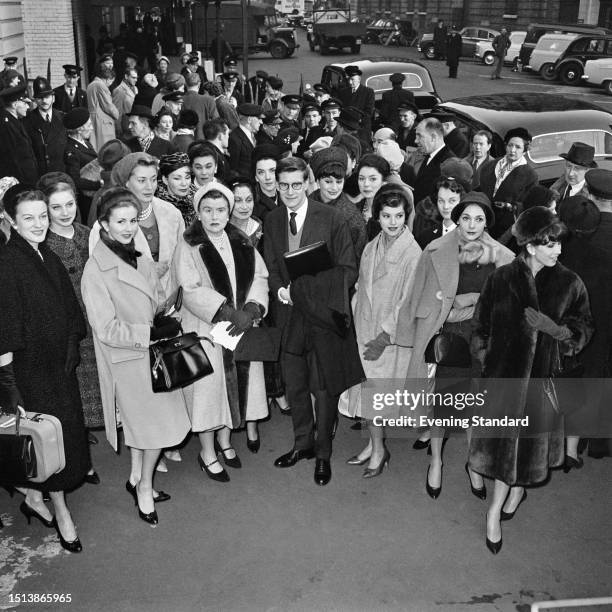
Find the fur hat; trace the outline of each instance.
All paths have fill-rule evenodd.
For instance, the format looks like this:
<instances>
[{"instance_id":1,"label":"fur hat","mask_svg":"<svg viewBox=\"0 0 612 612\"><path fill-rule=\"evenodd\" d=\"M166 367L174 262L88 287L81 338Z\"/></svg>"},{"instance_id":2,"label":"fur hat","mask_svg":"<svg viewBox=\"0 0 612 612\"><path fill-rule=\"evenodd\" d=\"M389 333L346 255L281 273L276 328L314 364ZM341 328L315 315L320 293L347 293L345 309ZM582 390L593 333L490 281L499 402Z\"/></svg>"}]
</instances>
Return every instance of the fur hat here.
<instances>
[{"instance_id":1,"label":"fur hat","mask_svg":"<svg viewBox=\"0 0 612 612\"><path fill-rule=\"evenodd\" d=\"M504 139L504 143L508 143L511 138L516 137L520 138L529 143L532 141L532 136L525 128L521 127L516 127L518 128L513 128L508 131L505 135Z\"/></svg>"},{"instance_id":2,"label":"fur hat","mask_svg":"<svg viewBox=\"0 0 612 612\"><path fill-rule=\"evenodd\" d=\"M440 167L441 177L454 180L462 186L466 192L470 192L473 175L473 168L466 160L454 157L451 157L441 163Z\"/></svg>"},{"instance_id":3,"label":"fur hat","mask_svg":"<svg viewBox=\"0 0 612 612\"><path fill-rule=\"evenodd\" d=\"M559 219L556 214L546 207L540 206L535 206L521 213L512 227L512 233L515 238L518 245L523 246L529 243L537 242L541 236L546 234L546 231L550 228L551 230L560 223Z\"/></svg>"},{"instance_id":4,"label":"fur hat","mask_svg":"<svg viewBox=\"0 0 612 612\"><path fill-rule=\"evenodd\" d=\"M342 148L355 160L359 160L362 153L362 148L361 143L358 138L344 132L343 134L335 136L331 142L332 146L336 145Z\"/></svg>"},{"instance_id":5,"label":"fur hat","mask_svg":"<svg viewBox=\"0 0 612 612\"><path fill-rule=\"evenodd\" d=\"M451 220L457 225L459 218L467 206L472 204L481 207L485 214L487 228L491 228L495 222L495 216L489 199L484 193L472 191L463 195L460 200L451 213Z\"/></svg>"},{"instance_id":6,"label":"fur hat","mask_svg":"<svg viewBox=\"0 0 612 612\"><path fill-rule=\"evenodd\" d=\"M558 208L558 212L560 220L565 223L569 230L585 235L589 235L593 233L599 225L601 218L601 214L599 208L591 201L585 197L580 195L575 195L561 201Z\"/></svg>"},{"instance_id":7,"label":"fur hat","mask_svg":"<svg viewBox=\"0 0 612 612\"><path fill-rule=\"evenodd\" d=\"M329 174L334 173L344 177L346 173L347 165L347 155L345 151L339 147L331 146L320 150L314 153L310 161L310 166L316 179L320 178L324 173Z\"/></svg>"},{"instance_id":8,"label":"fur hat","mask_svg":"<svg viewBox=\"0 0 612 612\"><path fill-rule=\"evenodd\" d=\"M127 155L131 153L131 151L128 146L118 139L112 139L103 144L98 151L98 160L103 169L111 170L117 162L124 158Z\"/></svg>"},{"instance_id":9,"label":"fur hat","mask_svg":"<svg viewBox=\"0 0 612 612\"><path fill-rule=\"evenodd\" d=\"M548 207L551 201L558 196L555 191L541 185L535 185L526 194L523 201L523 211L536 206Z\"/></svg>"}]
</instances>

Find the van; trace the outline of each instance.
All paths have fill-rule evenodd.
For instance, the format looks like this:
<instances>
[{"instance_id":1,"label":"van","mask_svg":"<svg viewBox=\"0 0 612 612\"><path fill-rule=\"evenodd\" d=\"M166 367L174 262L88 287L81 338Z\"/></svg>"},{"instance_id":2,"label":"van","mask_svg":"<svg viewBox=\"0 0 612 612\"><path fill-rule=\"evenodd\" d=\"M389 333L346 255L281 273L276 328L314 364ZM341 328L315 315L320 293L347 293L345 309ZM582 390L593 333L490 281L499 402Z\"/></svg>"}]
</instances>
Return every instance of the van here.
<instances>
[{"instance_id":1,"label":"van","mask_svg":"<svg viewBox=\"0 0 612 612\"><path fill-rule=\"evenodd\" d=\"M561 34L555 33L543 35L538 41L531 55L529 65L523 67L528 70L538 72L543 79L548 80L552 80L556 79L556 70L555 65L556 61L569 46L579 35L577 34Z\"/></svg>"},{"instance_id":2,"label":"van","mask_svg":"<svg viewBox=\"0 0 612 612\"><path fill-rule=\"evenodd\" d=\"M596 25L582 24L578 25L574 24L551 24L531 23L527 29L527 35L521 47L519 58L520 62L525 68L531 64L531 55L541 37L546 34L553 33L604 34L612 33L611 30Z\"/></svg>"}]
</instances>

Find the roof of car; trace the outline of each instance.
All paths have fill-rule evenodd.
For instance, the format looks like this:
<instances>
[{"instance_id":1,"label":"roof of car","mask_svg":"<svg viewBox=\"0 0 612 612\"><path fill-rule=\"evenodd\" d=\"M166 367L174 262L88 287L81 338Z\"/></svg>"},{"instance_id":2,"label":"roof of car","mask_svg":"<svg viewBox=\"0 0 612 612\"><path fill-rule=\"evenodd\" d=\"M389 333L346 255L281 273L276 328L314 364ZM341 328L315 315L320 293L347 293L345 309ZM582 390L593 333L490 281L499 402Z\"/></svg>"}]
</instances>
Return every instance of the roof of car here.
<instances>
[{"instance_id":1,"label":"roof of car","mask_svg":"<svg viewBox=\"0 0 612 612\"><path fill-rule=\"evenodd\" d=\"M385 70L397 68L399 70L407 65L413 65L427 69L427 66L420 62L416 61L406 61L406 58L398 57L375 57L365 60L356 58L342 62L333 62L330 66L339 67L343 69L350 65L358 65L362 70L366 70L370 71L375 70L384 66Z\"/></svg>"}]
</instances>

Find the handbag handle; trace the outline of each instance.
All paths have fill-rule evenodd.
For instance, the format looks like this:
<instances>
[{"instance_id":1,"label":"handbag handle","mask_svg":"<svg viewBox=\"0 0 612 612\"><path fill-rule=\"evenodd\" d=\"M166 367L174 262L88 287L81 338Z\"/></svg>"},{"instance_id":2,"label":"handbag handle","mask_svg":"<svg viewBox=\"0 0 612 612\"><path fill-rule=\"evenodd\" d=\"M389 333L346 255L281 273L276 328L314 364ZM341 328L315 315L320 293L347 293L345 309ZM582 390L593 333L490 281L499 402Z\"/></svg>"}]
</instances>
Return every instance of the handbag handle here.
<instances>
[{"instance_id":1,"label":"handbag handle","mask_svg":"<svg viewBox=\"0 0 612 612\"><path fill-rule=\"evenodd\" d=\"M25 419L27 418L26 412L23 407L18 405L15 410L15 435L18 437L20 434L20 422L22 418ZM12 425L12 421L10 420L3 424L3 428ZM3 411L2 407L0 407L0 416L4 414L10 414Z\"/></svg>"}]
</instances>

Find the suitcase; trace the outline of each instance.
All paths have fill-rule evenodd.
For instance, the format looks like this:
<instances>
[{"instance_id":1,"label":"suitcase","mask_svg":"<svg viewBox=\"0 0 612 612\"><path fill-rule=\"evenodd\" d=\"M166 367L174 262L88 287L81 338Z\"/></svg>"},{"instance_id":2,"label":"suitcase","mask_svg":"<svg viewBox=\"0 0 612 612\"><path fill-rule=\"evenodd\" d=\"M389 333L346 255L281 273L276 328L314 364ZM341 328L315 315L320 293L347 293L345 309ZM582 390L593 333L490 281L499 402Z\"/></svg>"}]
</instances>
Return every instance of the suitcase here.
<instances>
[{"instance_id":1,"label":"suitcase","mask_svg":"<svg viewBox=\"0 0 612 612\"><path fill-rule=\"evenodd\" d=\"M14 435L16 431L17 419L19 428L18 433L23 436L30 436L33 443L36 459L36 474L28 479L34 482L44 482L52 475L64 469L65 465L65 458L62 425L56 417L50 415L24 411L21 407L19 420L15 415L0 415L0 433L4 435Z\"/></svg>"}]
</instances>

